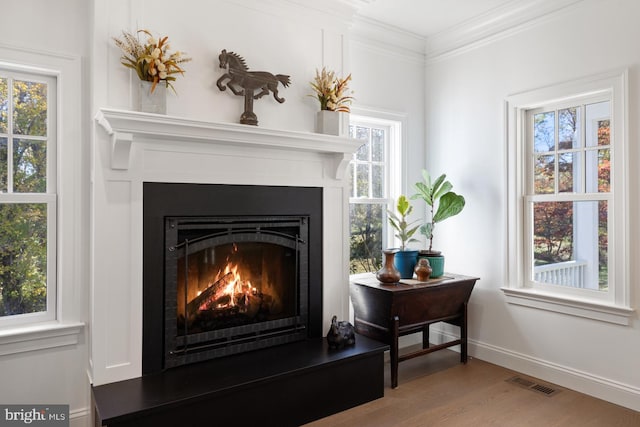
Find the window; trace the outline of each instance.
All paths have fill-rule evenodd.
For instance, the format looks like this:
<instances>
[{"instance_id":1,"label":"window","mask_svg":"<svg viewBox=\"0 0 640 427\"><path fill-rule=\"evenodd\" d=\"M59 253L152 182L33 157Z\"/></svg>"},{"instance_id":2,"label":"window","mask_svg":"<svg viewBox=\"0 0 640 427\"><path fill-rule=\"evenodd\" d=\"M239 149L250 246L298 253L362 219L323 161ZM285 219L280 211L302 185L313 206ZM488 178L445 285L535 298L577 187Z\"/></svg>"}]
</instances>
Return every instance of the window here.
<instances>
[{"instance_id":1,"label":"window","mask_svg":"<svg viewBox=\"0 0 640 427\"><path fill-rule=\"evenodd\" d=\"M0 68L0 325L14 324L55 319L56 293L56 124L54 108L56 104L56 81L54 77L21 72Z\"/></svg>"},{"instance_id":2,"label":"window","mask_svg":"<svg viewBox=\"0 0 640 427\"><path fill-rule=\"evenodd\" d=\"M382 265L382 248L392 246L393 235L387 226L387 209L393 209L394 199L398 193L398 169L397 165L400 135L400 122L356 116L351 116L350 137L361 140L363 144L354 155L349 167L350 173L350 274L378 271Z\"/></svg>"},{"instance_id":3,"label":"window","mask_svg":"<svg viewBox=\"0 0 640 427\"><path fill-rule=\"evenodd\" d=\"M630 315L626 229L627 169L624 90L626 78L624 74L601 76L516 95L508 99L509 179L509 286L503 289L509 302L628 325Z\"/></svg>"},{"instance_id":4,"label":"window","mask_svg":"<svg viewBox=\"0 0 640 427\"><path fill-rule=\"evenodd\" d=\"M527 184L525 213L526 235L526 276L530 286L546 289L549 285L580 289L585 289L606 293L609 288L609 208L614 200L610 182L611 171L610 104L608 93L599 97L582 99L573 99L567 103L547 106L527 111L527 157L526 174Z\"/></svg>"}]
</instances>

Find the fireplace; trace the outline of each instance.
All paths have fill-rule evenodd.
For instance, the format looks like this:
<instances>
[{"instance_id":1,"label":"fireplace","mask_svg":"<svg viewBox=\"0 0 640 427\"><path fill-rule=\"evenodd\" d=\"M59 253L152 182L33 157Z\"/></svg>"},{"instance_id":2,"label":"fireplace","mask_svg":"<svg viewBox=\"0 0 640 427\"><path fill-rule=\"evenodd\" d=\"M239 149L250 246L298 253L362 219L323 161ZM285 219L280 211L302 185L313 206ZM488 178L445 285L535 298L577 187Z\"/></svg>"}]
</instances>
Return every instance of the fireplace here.
<instances>
[{"instance_id":1,"label":"fireplace","mask_svg":"<svg viewBox=\"0 0 640 427\"><path fill-rule=\"evenodd\" d=\"M151 372L160 372L165 368L164 291L165 219L188 217L309 217L307 337L322 337L333 315L347 320L349 313L348 271L348 217L346 169L353 152L361 145L359 141L327 135L224 123L217 123L178 117L103 108L96 113L95 140L92 145L91 216L91 341L90 372L94 386L136 378ZM244 187L256 189L252 194L242 195L236 191ZM222 192L220 196L208 193L214 188Z\"/></svg>"},{"instance_id":2,"label":"fireplace","mask_svg":"<svg viewBox=\"0 0 640 427\"><path fill-rule=\"evenodd\" d=\"M167 183L145 183L143 187L144 196L143 281L143 374L182 365L302 340L322 335L321 277L321 237L322 192L321 188Z\"/></svg>"},{"instance_id":3,"label":"fireplace","mask_svg":"<svg viewBox=\"0 0 640 427\"><path fill-rule=\"evenodd\" d=\"M361 142L334 136L204 121L104 108L95 116L99 127L93 147L91 273L91 359L92 393L97 425L140 427L164 425L209 425L214 414L218 425L264 425L266 415L280 425L299 425L383 396L383 344L359 336L354 346L337 351L330 350L323 336L333 315L346 320L349 311L348 272L348 203L345 175L347 164ZM229 314L222 325L243 319L244 324L210 330L193 334L207 346L199 350L200 343L184 346L190 333L180 335L178 304L187 313L193 285L205 290L217 281L219 267L190 266L184 255L207 263L228 258L234 264L242 264L246 255L236 258L234 245L253 260L239 270L242 290L283 302L248 319L233 313L241 308L222 304L217 314ZM263 275L282 277L283 286L296 282L295 291L277 290L254 278L255 265L283 263L281 270L267 270ZM178 263L184 265L181 273L195 267L203 280L186 277L178 291ZM166 308L168 284L172 279L176 290L174 306ZM213 300L205 305L232 299L211 291ZM227 333L225 345L210 336ZM221 237L230 220L232 237ZM174 255L170 266L165 256L172 246ZM279 322L287 324L282 330L268 330ZM280 235L286 236L281 244L272 239ZM260 328L246 336L244 329ZM271 345L277 339L294 341ZM239 241L246 234L249 241ZM176 352L173 360L168 351Z\"/></svg>"},{"instance_id":4,"label":"fireplace","mask_svg":"<svg viewBox=\"0 0 640 427\"><path fill-rule=\"evenodd\" d=\"M308 279L307 226L309 217L279 217L169 217L165 219L165 368L173 366L304 339L307 335Z\"/></svg>"}]
</instances>

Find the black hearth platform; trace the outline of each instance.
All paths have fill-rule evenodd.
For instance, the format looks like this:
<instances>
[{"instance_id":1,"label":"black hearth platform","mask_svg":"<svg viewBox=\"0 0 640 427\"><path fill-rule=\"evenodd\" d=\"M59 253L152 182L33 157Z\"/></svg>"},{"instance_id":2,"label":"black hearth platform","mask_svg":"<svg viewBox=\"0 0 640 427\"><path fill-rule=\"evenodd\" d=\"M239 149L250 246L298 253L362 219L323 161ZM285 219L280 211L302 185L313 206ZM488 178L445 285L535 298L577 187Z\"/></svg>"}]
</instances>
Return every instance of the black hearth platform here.
<instances>
[{"instance_id":1,"label":"black hearth platform","mask_svg":"<svg viewBox=\"0 0 640 427\"><path fill-rule=\"evenodd\" d=\"M95 426L125 427L198 426L298 426L384 396L384 352L389 346L357 334L356 345L337 350L329 349L324 338L317 338L175 368L133 379L92 387Z\"/></svg>"}]
</instances>

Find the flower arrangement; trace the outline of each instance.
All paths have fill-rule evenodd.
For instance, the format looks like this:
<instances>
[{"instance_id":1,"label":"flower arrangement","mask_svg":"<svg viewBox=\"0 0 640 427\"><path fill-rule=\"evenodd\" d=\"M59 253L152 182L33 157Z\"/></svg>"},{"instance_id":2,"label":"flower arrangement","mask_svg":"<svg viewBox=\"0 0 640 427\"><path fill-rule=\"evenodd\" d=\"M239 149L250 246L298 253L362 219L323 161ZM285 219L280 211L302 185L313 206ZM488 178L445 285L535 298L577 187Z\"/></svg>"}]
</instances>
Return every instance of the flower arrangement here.
<instances>
[{"instance_id":1,"label":"flower arrangement","mask_svg":"<svg viewBox=\"0 0 640 427\"><path fill-rule=\"evenodd\" d=\"M327 71L324 66L321 72L316 69L316 75L314 80L310 84L315 93L312 96L316 97L320 103L321 110L336 111L350 113L350 105L353 99L349 94L348 82L351 80L351 74L343 79L336 77L334 71Z\"/></svg>"},{"instance_id":2,"label":"flower arrangement","mask_svg":"<svg viewBox=\"0 0 640 427\"><path fill-rule=\"evenodd\" d=\"M114 42L122 51L121 63L125 66L135 70L140 80L145 81L153 82L151 89L152 94L159 82L163 82L175 92L175 90L170 82L175 81L176 77L172 75L177 73L184 74L184 70L179 64L190 61L191 57L183 56L183 52L177 51L173 53L169 52L170 46L168 42L168 35L157 40L148 30L142 29L136 33L145 33L148 37L146 44L142 44L136 36L129 32L123 31L122 38L113 38Z\"/></svg>"}]
</instances>

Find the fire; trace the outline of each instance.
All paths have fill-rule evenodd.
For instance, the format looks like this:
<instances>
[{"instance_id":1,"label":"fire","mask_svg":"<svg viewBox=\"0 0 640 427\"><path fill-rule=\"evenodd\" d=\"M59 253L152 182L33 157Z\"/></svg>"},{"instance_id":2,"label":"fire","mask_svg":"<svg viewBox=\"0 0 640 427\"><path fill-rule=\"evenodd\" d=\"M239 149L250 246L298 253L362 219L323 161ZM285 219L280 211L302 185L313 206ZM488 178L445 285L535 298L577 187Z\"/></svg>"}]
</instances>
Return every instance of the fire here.
<instances>
[{"instance_id":1,"label":"fire","mask_svg":"<svg viewBox=\"0 0 640 427\"><path fill-rule=\"evenodd\" d=\"M216 280L217 282L220 278L231 274L228 284L216 295L218 303L215 308L222 308L248 305L251 297L257 293L257 289L253 286L249 280L243 280L239 271L239 267L237 264L229 263L225 267L224 271Z\"/></svg>"},{"instance_id":2,"label":"fire","mask_svg":"<svg viewBox=\"0 0 640 427\"><path fill-rule=\"evenodd\" d=\"M218 316L228 316L240 313L253 316L264 308L265 298L270 298L257 289L251 282L247 270L242 262L235 262L231 253L225 261L224 268L220 269L213 280L207 284L205 288L200 290L186 305L186 317L193 318L200 312L206 312ZM235 244L233 253L237 251Z\"/></svg>"}]
</instances>

